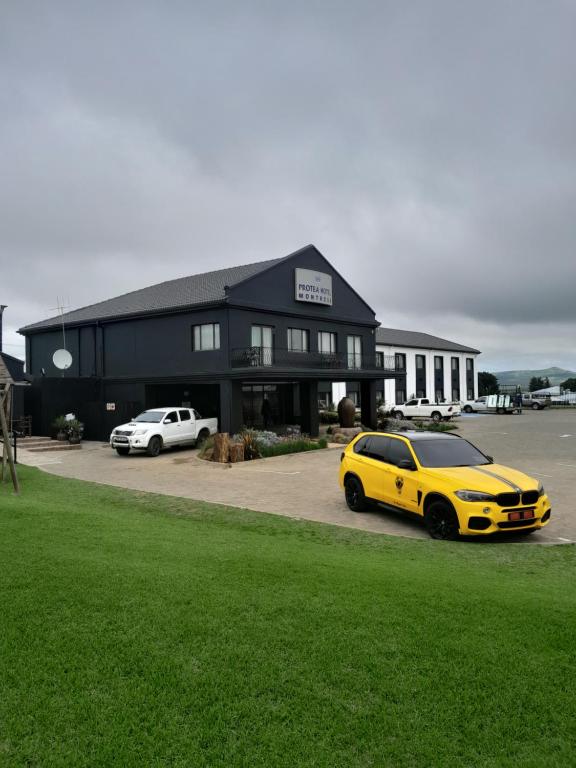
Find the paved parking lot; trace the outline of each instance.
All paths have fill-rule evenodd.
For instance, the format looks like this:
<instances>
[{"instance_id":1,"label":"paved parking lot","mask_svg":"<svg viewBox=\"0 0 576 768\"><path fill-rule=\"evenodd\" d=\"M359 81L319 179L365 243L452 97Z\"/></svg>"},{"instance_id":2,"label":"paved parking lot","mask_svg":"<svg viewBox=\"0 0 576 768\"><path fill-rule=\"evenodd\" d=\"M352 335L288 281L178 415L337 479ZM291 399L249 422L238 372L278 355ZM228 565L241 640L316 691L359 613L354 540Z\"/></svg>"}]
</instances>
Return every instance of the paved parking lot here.
<instances>
[{"instance_id":1,"label":"paved parking lot","mask_svg":"<svg viewBox=\"0 0 576 768\"><path fill-rule=\"evenodd\" d=\"M133 489L208 501L293 517L351 527L369 531L421 538L427 535L418 523L383 511L354 514L347 509L336 480L341 448L287 456L229 466L209 463L198 459L194 450L167 451L154 460L142 454L121 458L106 445L86 442L81 451L56 454L34 454L21 450L19 459L53 474ZM463 415L459 421L459 434L475 443L498 462L516 467L542 480L552 501L553 519L547 528L522 541L545 544L576 542L576 410L557 410L515 415Z\"/></svg>"}]
</instances>

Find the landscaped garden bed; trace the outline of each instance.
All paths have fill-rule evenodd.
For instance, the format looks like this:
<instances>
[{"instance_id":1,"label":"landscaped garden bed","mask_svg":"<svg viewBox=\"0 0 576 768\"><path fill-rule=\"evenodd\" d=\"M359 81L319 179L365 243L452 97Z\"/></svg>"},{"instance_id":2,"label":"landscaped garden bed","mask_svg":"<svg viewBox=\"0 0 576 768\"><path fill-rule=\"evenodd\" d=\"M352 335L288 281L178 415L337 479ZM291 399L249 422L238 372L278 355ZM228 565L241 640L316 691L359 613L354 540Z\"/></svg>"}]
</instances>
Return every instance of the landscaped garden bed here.
<instances>
[{"instance_id":1,"label":"landscaped garden bed","mask_svg":"<svg viewBox=\"0 0 576 768\"><path fill-rule=\"evenodd\" d=\"M236 463L240 461L247 461L289 454L323 449L327 447L327 438L314 439L293 431L287 434L279 435L271 431L262 431L251 429L245 429L231 437L221 433L206 441L199 454L200 458L212 461Z\"/></svg>"}]
</instances>

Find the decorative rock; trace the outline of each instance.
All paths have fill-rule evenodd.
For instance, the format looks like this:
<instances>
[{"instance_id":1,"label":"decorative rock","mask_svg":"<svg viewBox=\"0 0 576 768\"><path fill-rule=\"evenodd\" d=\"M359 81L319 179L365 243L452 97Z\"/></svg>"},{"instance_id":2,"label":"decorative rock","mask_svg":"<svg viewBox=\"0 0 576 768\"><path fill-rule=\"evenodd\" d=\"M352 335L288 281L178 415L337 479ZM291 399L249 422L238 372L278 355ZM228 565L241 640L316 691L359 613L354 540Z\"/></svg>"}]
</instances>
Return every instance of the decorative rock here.
<instances>
[{"instance_id":1,"label":"decorative rock","mask_svg":"<svg viewBox=\"0 0 576 768\"><path fill-rule=\"evenodd\" d=\"M227 463L229 454L230 444L229 433L218 433L214 435L213 461L221 463Z\"/></svg>"}]
</instances>

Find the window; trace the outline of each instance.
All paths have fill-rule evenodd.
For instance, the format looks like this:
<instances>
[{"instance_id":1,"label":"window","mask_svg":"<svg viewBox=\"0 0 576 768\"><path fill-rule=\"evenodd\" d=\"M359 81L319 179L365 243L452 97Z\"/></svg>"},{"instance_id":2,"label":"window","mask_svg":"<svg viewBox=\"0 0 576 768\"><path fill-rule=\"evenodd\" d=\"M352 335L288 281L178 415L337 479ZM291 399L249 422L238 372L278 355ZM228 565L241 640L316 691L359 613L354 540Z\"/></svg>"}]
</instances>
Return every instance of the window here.
<instances>
[{"instance_id":1,"label":"window","mask_svg":"<svg viewBox=\"0 0 576 768\"><path fill-rule=\"evenodd\" d=\"M320 354L336 354L336 333L328 332L318 332L318 350Z\"/></svg>"},{"instance_id":2,"label":"window","mask_svg":"<svg viewBox=\"0 0 576 768\"><path fill-rule=\"evenodd\" d=\"M443 369L443 357L439 356L435 356L434 360L435 370L438 371L442 371Z\"/></svg>"},{"instance_id":3,"label":"window","mask_svg":"<svg viewBox=\"0 0 576 768\"><path fill-rule=\"evenodd\" d=\"M193 351L199 351L216 350L220 348L220 327L219 323L211 323L209 324L197 325L193 326Z\"/></svg>"},{"instance_id":4,"label":"window","mask_svg":"<svg viewBox=\"0 0 576 768\"><path fill-rule=\"evenodd\" d=\"M348 368L352 368L357 369L361 368L362 356L362 338L359 336L347 336Z\"/></svg>"},{"instance_id":5,"label":"window","mask_svg":"<svg viewBox=\"0 0 576 768\"><path fill-rule=\"evenodd\" d=\"M405 460L414 461L411 453L406 443L399 439L394 438L390 438L390 442L388 450L387 462L396 466L398 465L400 461Z\"/></svg>"},{"instance_id":6,"label":"window","mask_svg":"<svg viewBox=\"0 0 576 768\"><path fill-rule=\"evenodd\" d=\"M362 454L379 461L386 461L386 459L390 437L371 436L368 441L362 452Z\"/></svg>"},{"instance_id":7,"label":"window","mask_svg":"<svg viewBox=\"0 0 576 768\"><path fill-rule=\"evenodd\" d=\"M176 411L173 411L168 413L165 418L164 421L165 424L172 423L178 423L178 416Z\"/></svg>"},{"instance_id":8,"label":"window","mask_svg":"<svg viewBox=\"0 0 576 768\"><path fill-rule=\"evenodd\" d=\"M467 358L466 361L466 370L471 372L474 370L474 366L473 364L474 362L472 358Z\"/></svg>"},{"instance_id":9,"label":"window","mask_svg":"<svg viewBox=\"0 0 576 768\"><path fill-rule=\"evenodd\" d=\"M469 400L473 400L474 398L474 390L472 389L468 389L467 392L467 399Z\"/></svg>"},{"instance_id":10,"label":"window","mask_svg":"<svg viewBox=\"0 0 576 768\"><path fill-rule=\"evenodd\" d=\"M426 405L430 404L429 401L429 399L423 398L421 401L421 405Z\"/></svg>"},{"instance_id":11,"label":"window","mask_svg":"<svg viewBox=\"0 0 576 768\"><path fill-rule=\"evenodd\" d=\"M418 405L418 401L415 399L411 399L405 404L408 406L414 406Z\"/></svg>"},{"instance_id":12,"label":"window","mask_svg":"<svg viewBox=\"0 0 576 768\"><path fill-rule=\"evenodd\" d=\"M309 331L301 329L288 328L287 332L288 346L288 351L299 352L309 352Z\"/></svg>"},{"instance_id":13,"label":"window","mask_svg":"<svg viewBox=\"0 0 576 768\"><path fill-rule=\"evenodd\" d=\"M451 365L452 371L458 371L459 369L459 359L456 357L452 357L451 360Z\"/></svg>"},{"instance_id":14,"label":"window","mask_svg":"<svg viewBox=\"0 0 576 768\"><path fill-rule=\"evenodd\" d=\"M416 368L420 370L424 369L425 365L425 356L423 355L416 355Z\"/></svg>"},{"instance_id":15,"label":"window","mask_svg":"<svg viewBox=\"0 0 576 768\"><path fill-rule=\"evenodd\" d=\"M486 465L490 463L486 456L464 439L454 437L442 439L420 440L413 441L412 445L421 465L425 467L445 467Z\"/></svg>"},{"instance_id":16,"label":"window","mask_svg":"<svg viewBox=\"0 0 576 768\"><path fill-rule=\"evenodd\" d=\"M406 394L404 389L396 389L396 395L395 400L396 404L402 404L405 402L406 398Z\"/></svg>"},{"instance_id":17,"label":"window","mask_svg":"<svg viewBox=\"0 0 576 768\"><path fill-rule=\"evenodd\" d=\"M459 401L460 397L460 392L459 387L453 387L452 390L452 400L455 402Z\"/></svg>"},{"instance_id":18,"label":"window","mask_svg":"<svg viewBox=\"0 0 576 768\"><path fill-rule=\"evenodd\" d=\"M179 411L180 421L184 422L185 421L191 420L190 411L188 410L181 410Z\"/></svg>"},{"instance_id":19,"label":"window","mask_svg":"<svg viewBox=\"0 0 576 768\"><path fill-rule=\"evenodd\" d=\"M395 370L406 370L406 355L403 353L395 353Z\"/></svg>"},{"instance_id":20,"label":"window","mask_svg":"<svg viewBox=\"0 0 576 768\"><path fill-rule=\"evenodd\" d=\"M380 368L384 368L384 353L382 352L376 352L376 367Z\"/></svg>"}]
</instances>

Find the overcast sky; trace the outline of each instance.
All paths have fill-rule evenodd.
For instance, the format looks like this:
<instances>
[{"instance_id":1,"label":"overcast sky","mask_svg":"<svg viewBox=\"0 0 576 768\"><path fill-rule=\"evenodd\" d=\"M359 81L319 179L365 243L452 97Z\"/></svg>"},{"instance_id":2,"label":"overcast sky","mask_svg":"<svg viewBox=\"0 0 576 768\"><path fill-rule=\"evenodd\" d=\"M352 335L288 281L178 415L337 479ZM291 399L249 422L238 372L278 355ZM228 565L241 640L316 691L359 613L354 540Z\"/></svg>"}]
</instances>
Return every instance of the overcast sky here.
<instances>
[{"instance_id":1,"label":"overcast sky","mask_svg":"<svg viewBox=\"0 0 576 768\"><path fill-rule=\"evenodd\" d=\"M281 256L313 242L376 310L383 325L433 333L482 349L481 370L556 365L576 369L576 0L397 0L207 1L3 0L0 4L0 302L10 306L5 314L5 351L20 354L24 344L15 329L54 314L58 296L75 308L167 279L231 265Z\"/></svg>"}]
</instances>

